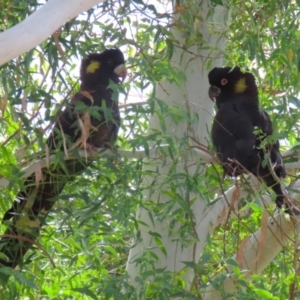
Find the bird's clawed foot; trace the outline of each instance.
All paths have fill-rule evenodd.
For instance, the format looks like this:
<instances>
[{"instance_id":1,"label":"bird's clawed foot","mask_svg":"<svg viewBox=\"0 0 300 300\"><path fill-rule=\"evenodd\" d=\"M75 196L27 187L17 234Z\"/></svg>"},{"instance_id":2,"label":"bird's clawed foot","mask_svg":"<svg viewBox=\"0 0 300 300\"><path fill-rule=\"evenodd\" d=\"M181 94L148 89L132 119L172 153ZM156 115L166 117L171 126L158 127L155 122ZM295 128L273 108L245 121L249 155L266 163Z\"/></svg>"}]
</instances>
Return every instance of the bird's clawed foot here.
<instances>
[{"instance_id":1,"label":"bird's clawed foot","mask_svg":"<svg viewBox=\"0 0 300 300\"><path fill-rule=\"evenodd\" d=\"M300 214L300 210L297 205L297 203L294 199L285 197L281 196L283 197L277 197L276 202L276 204L278 208L283 208L284 206L284 211L290 215L299 216Z\"/></svg>"},{"instance_id":2,"label":"bird's clawed foot","mask_svg":"<svg viewBox=\"0 0 300 300\"><path fill-rule=\"evenodd\" d=\"M93 145L88 143L84 143L80 148L86 151L89 157L90 155L91 157L96 155L97 152L98 154L98 149L94 146Z\"/></svg>"}]
</instances>

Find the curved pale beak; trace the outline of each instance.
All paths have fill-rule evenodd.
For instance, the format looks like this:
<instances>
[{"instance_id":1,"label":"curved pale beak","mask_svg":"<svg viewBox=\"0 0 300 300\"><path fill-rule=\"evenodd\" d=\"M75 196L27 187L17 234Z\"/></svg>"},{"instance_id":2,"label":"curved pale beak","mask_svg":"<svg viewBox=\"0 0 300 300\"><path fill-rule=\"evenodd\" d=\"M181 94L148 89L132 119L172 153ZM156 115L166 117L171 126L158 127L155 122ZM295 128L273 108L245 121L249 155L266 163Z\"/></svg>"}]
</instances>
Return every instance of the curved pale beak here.
<instances>
[{"instance_id":1,"label":"curved pale beak","mask_svg":"<svg viewBox=\"0 0 300 300\"><path fill-rule=\"evenodd\" d=\"M127 75L127 70L124 64L120 64L122 65L118 65L114 70L114 72L117 76L122 78L122 80L123 82L126 77Z\"/></svg>"},{"instance_id":2,"label":"curved pale beak","mask_svg":"<svg viewBox=\"0 0 300 300\"><path fill-rule=\"evenodd\" d=\"M215 102L215 98L219 96L221 91L218 87L211 85L213 86L210 86L208 93L211 100Z\"/></svg>"}]
</instances>

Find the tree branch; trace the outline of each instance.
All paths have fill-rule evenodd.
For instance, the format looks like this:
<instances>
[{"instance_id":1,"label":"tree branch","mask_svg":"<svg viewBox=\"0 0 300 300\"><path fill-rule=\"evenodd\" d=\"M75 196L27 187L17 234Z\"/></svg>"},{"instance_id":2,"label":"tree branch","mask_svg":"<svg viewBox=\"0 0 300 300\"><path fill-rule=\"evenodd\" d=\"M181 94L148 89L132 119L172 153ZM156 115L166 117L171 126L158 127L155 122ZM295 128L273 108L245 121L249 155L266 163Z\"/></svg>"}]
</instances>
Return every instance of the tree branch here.
<instances>
[{"instance_id":1,"label":"tree branch","mask_svg":"<svg viewBox=\"0 0 300 300\"><path fill-rule=\"evenodd\" d=\"M97 149L97 156L100 157L105 156L112 157L116 155L130 159L141 159L145 158L156 159L161 159L161 156L156 155L163 149L168 149L169 145L161 145L159 146L155 146L149 149L147 153L144 149L140 150L122 150L118 149L117 152L110 149L105 149L101 148ZM55 160L55 156L50 156L49 161L45 158L37 160L33 162L21 170L22 175L21 178L27 178L35 172L37 166L44 168L52 164ZM208 152L193 148L190 149L194 161L198 161L202 163L211 163L215 161L214 156L210 155ZM290 172L295 171L295 169L300 169L300 161L295 161L297 162L285 163L286 170ZM79 150L78 152L79 156L87 158L95 156L95 152L90 155L84 150ZM10 182L4 177L0 179L0 190L7 186ZM233 191L236 187L234 186L226 192L224 197L227 197L227 199L231 199ZM75 155L70 155L64 159L66 160L75 159ZM253 176L251 176L252 184L257 185L256 181ZM222 202L227 200L222 198ZM265 197L268 199L268 196Z\"/></svg>"},{"instance_id":2,"label":"tree branch","mask_svg":"<svg viewBox=\"0 0 300 300\"><path fill-rule=\"evenodd\" d=\"M94 157L96 156L101 157L105 156L112 157L118 155L130 159L142 159L148 157L152 159L162 159L157 155L160 149L166 149L170 146L166 145L162 145L158 147L153 147L149 149L148 153L145 152L145 150L120 150L116 151L109 149L105 149L101 148L97 149L97 154L93 153L90 154L84 150L79 150L78 152L79 156L86 158ZM53 154L48 160L45 158L37 160L33 162L21 170L22 175L21 178L27 178L34 173L37 167L44 168L54 163L55 157ZM213 157L206 152L196 149L192 149L192 153L197 154L197 160L207 163L212 163ZM9 182L6 178L2 177L0 180L0 190L7 186ZM63 158L66 160L76 159L76 156L72 155L68 155L70 156Z\"/></svg>"},{"instance_id":3,"label":"tree branch","mask_svg":"<svg viewBox=\"0 0 300 300\"><path fill-rule=\"evenodd\" d=\"M63 24L82 12L91 8L95 5L106 0L49 0L47 3L24 20L18 24L0 34L0 43L3 47L0 47L0 65L1 65L12 59L33 48L42 42L54 32Z\"/></svg>"},{"instance_id":4,"label":"tree branch","mask_svg":"<svg viewBox=\"0 0 300 300\"><path fill-rule=\"evenodd\" d=\"M261 228L255 233L248 237L242 242L238 251L234 258L236 259L244 276L243 280L247 280L253 274L261 273L264 268L269 265L276 256L298 231L297 227L297 223L290 220L283 214L281 214L274 217L270 218L266 226L262 223ZM208 285L203 296L203 299L207 300L211 299L218 300L224 299L224 295L222 295L221 291L226 291L226 293L235 293L238 286L236 277L232 270L232 266L228 265L229 272L224 281L220 282L220 287L216 288L216 285ZM219 273L214 279L215 279L221 275Z\"/></svg>"}]
</instances>

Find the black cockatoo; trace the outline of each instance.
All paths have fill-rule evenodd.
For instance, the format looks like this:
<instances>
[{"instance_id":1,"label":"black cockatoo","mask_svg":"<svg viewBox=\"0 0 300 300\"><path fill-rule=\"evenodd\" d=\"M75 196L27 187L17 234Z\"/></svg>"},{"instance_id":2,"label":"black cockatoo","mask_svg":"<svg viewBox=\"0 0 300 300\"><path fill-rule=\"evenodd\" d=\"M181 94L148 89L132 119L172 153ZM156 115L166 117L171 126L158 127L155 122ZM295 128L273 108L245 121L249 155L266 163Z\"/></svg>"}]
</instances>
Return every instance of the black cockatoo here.
<instances>
[{"instance_id":1,"label":"black cockatoo","mask_svg":"<svg viewBox=\"0 0 300 300\"><path fill-rule=\"evenodd\" d=\"M212 128L212 141L217 153L218 159L222 164L225 175L237 176L248 171L261 180L276 193L276 204L280 209L285 203L288 213L297 212L296 208L290 209L292 204L284 195L283 187L278 179L284 178L286 173L279 147L279 141L270 141L264 140L273 133L272 123L267 113L259 108L258 95L257 87L254 76L248 72L242 72L239 67L222 67L213 69L209 72L208 77L210 86L209 95L212 100L216 101L217 111Z\"/></svg>"},{"instance_id":2,"label":"black cockatoo","mask_svg":"<svg viewBox=\"0 0 300 300\"><path fill-rule=\"evenodd\" d=\"M59 115L46 143L51 152L61 157L66 156L66 152L75 148L103 148L113 146L117 136L120 123L120 118L117 95L110 86L120 84L120 79L126 77L126 71L123 53L118 49L108 49L100 53L90 54L81 62L80 75L81 84L79 92L75 95L67 106ZM86 169L91 162L85 158L67 160L58 165L52 165L48 168L43 169L42 179L37 185L34 174L25 180L24 187L19 193L10 210L5 213L3 219L5 221L13 217L12 223L8 228L5 234L25 236L33 241L39 233L35 231L23 234L22 229L23 220L38 221L40 216L46 217L65 185ZM23 243L17 239L1 238L0 244L7 243L0 251L4 253L9 257L9 261L0 260L3 265L14 267L19 263L30 246L29 244Z\"/></svg>"}]
</instances>

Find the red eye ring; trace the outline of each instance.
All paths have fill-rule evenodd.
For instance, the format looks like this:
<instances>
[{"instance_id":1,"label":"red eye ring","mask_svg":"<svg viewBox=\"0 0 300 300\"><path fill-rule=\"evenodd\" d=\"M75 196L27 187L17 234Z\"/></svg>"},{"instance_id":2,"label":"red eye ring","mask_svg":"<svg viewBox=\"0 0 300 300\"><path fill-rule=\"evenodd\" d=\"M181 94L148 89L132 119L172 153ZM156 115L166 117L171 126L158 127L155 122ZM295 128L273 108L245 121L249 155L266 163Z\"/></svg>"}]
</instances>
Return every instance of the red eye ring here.
<instances>
[{"instance_id":1,"label":"red eye ring","mask_svg":"<svg viewBox=\"0 0 300 300\"><path fill-rule=\"evenodd\" d=\"M221 81L221 85L224 86L228 83L228 80L225 78L224 77Z\"/></svg>"}]
</instances>

